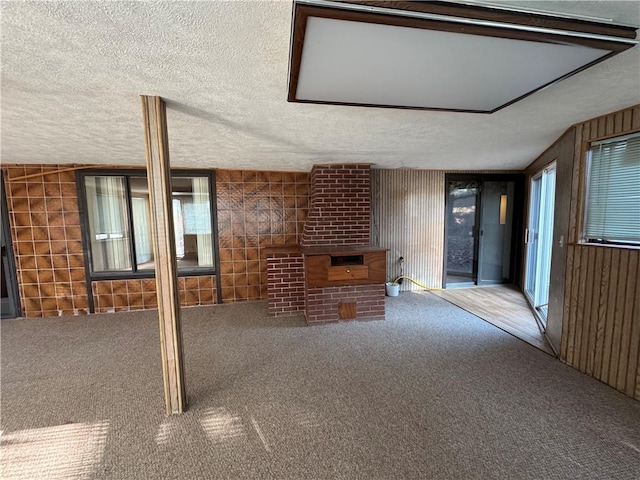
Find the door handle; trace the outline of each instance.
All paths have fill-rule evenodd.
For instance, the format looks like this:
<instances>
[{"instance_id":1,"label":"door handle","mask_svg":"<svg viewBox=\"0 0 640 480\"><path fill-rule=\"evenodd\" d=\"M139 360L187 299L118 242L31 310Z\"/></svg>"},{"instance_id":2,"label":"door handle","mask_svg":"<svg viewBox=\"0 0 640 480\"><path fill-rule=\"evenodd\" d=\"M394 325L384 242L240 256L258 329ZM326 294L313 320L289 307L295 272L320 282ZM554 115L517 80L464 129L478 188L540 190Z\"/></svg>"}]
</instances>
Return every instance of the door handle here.
<instances>
[{"instance_id":1,"label":"door handle","mask_svg":"<svg viewBox=\"0 0 640 480\"><path fill-rule=\"evenodd\" d=\"M5 245L2 245L0 249L1 256L4 257L7 255L7 249Z\"/></svg>"}]
</instances>

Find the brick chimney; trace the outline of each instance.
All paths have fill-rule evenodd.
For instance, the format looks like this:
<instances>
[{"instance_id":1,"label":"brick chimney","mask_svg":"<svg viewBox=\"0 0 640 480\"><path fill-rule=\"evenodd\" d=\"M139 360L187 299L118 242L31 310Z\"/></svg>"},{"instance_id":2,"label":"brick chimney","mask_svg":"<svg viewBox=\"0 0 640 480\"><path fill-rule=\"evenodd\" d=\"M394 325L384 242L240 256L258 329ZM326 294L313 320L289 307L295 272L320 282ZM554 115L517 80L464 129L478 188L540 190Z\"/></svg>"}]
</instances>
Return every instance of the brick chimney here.
<instances>
[{"instance_id":1,"label":"brick chimney","mask_svg":"<svg viewBox=\"0 0 640 480\"><path fill-rule=\"evenodd\" d=\"M301 240L301 247L363 245L370 245L370 209L371 205L370 194L370 164L329 164L327 165L315 165L312 169L310 176L310 205Z\"/></svg>"},{"instance_id":2,"label":"brick chimney","mask_svg":"<svg viewBox=\"0 0 640 480\"><path fill-rule=\"evenodd\" d=\"M370 247L370 212L371 206L370 189L371 173L369 164L326 164L313 166L310 176L310 205L299 246L288 246L270 247L267 252L268 272L269 311L272 316L287 315L304 310L307 322L311 324L353 319L385 319L385 301L386 249Z\"/></svg>"}]
</instances>

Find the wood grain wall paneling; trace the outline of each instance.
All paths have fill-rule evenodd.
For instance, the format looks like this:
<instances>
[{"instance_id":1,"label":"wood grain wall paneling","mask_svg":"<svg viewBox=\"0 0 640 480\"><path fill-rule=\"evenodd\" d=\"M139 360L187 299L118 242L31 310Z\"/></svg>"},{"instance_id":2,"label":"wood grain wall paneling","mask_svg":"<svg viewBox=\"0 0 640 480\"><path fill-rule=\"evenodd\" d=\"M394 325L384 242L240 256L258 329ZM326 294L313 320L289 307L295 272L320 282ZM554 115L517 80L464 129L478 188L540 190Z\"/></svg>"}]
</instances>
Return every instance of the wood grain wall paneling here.
<instances>
[{"instance_id":1,"label":"wood grain wall paneling","mask_svg":"<svg viewBox=\"0 0 640 480\"><path fill-rule=\"evenodd\" d=\"M601 249L602 253L602 274L598 291L598 295L596 295L598 307L597 316L597 320L595 330L595 343L593 347L593 367L590 373L594 376L600 376L602 372L604 338L605 334L607 305L609 297L609 288L610 282L605 281L611 276L612 249Z\"/></svg>"},{"instance_id":2,"label":"wood grain wall paneling","mask_svg":"<svg viewBox=\"0 0 640 480\"><path fill-rule=\"evenodd\" d=\"M566 256L566 273L564 287L564 293L562 313L562 326L560 348L560 359L566 362L569 351L569 333L576 327L571 325L570 324L570 320L571 304L570 304L573 281L573 276L568 274L568 272L572 272L574 267L574 257L575 249L568 246Z\"/></svg>"},{"instance_id":3,"label":"wood grain wall paneling","mask_svg":"<svg viewBox=\"0 0 640 480\"><path fill-rule=\"evenodd\" d=\"M570 216L568 224L568 244L565 255L566 274L562 280L564 290L562 316L561 359L570 365L628 395L640 400L640 249L610 246L581 244L581 224L584 212L583 203L587 150L592 142L604 138L628 134L640 130L640 105L574 125L575 137L572 154L565 153L558 157L558 164L571 162L571 175ZM558 280L552 280L551 291L558 285Z\"/></svg>"},{"instance_id":4,"label":"wood grain wall paneling","mask_svg":"<svg viewBox=\"0 0 640 480\"><path fill-rule=\"evenodd\" d=\"M387 278L391 280L399 275L401 270L399 260L400 255L405 259L403 266L404 275L430 287L438 288L442 287L442 276L444 253L445 171L428 171L372 169L372 244L390 249L387 258ZM407 281L401 285L401 290L421 290L421 287Z\"/></svg>"},{"instance_id":5,"label":"wood grain wall paneling","mask_svg":"<svg viewBox=\"0 0 640 480\"><path fill-rule=\"evenodd\" d=\"M629 362L627 366L625 394L633 396L640 401L640 281L638 281L639 274L637 274L635 284L635 291L633 295L635 302L631 319L631 324L629 336L629 352L628 356ZM640 272L640 264L636 264L637 271Z\"/></svg>"},{"instance_id":6,"label":"wood grain wall paneling","mask_svg":"<svg viewBox=\"0 0 640 480\"><path fill-rule=\"evenodd\" d=\"M634 129L640 129L640 105L636 105L636 106L632 108L632 117L631 128Z\"/></svg>"},{"instance_id":7,"label":"wood grain wall paneling","mask_svg":"<svg viewBox=\"0 0 640 480\"><path fill-rule=\"evenodd\" d=\"M566 323L562 344L566 363L631 396L640 399L636 392L637 388L640 344L640 265L640 249L611 248L591 245L570 245L567 266L572 278L571 285L567 288L569 298Z\"/></svg>"},{"instance_id":8,"label":"wood grain wall paneling","mask_svg":"<svg viewBox=\"0 0 640 480\"><path fill-rule=\"evenodd\" d=\"M607 299L607 307L605 317L601 320L604 324L603 341L603 355L602 364L599 369L601 374L598 378L608 384L609 376L609 369L611 358L611 352L613 344L613 332L614 322L610 320L615 318L616 302L616 294L618 290L618 284L620 265L620 257L621 251L617 249L612 252L612 267L608 277L603 278L603 281L609 283L609 289Z\"/></svg>"}]
</instances>

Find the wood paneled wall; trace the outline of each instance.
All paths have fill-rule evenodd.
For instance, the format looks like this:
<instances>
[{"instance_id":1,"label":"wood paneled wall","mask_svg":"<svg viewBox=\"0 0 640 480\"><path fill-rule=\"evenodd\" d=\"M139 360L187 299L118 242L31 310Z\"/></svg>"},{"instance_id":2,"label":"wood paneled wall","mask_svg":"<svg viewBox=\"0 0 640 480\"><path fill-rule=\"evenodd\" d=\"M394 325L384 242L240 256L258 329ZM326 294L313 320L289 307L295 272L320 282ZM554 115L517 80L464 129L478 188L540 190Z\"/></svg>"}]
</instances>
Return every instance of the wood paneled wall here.
<instances>
[{"instance_id":1,"label":"wood paneled wall","mask_svg":"<svg viewBox=\"0 0 640 480\"><path fill-rule=\"evenodd\" d=\"M571 200L571 189L566 186L572 184L573 170L573 160L575 144L575 128L572 127L566 132L535 161L525 171L527 176L526 189L526 198L529 198L531 178L555 161L556 165L556 183L554 221L552 248L552 261L550 275L550 285L547 327L545 333L548 340L556 353L560 351L562 328L564 293L564 286L566 274L566 246L569 236L569 221L572 216L570 208ZM526 272L523 266L521 284L525 285L524 276ZM526 248L524 248L522 260L524 266L526 259ZM527 204L525 218L528 219L529 213Z\"/></svg>"},{"instance_id":2,"label":"wood paneled wall","mask_svg":"<svg viewBox=\"0 0 640 480\"><path fill-rule=\"evenodd\" d=\"M609 246L580 244L586 153L591 142L601 139L640 131L640 104L632 107L575 125L571 130L575 130L574 145L570 152L565 148L557 149L559 168L571 167L571 181L558 182L558 189L570 189L570 214L564 225L554 224L554 241L561 230L567 232L567 248L552 253L552 264L565 264L565 278L551 276L551 291L563 291L562 311L550 311L549 322L556 322L561 313L562 323L560 358L568 364L639 400L640 396L640 270L639 262L640 249ZM569 136L565 134L560 141L564 143ZM537 159L532 166L541 164Z\"/></svg>"},{"instance_id":3,"label":"wood paneled wall","mask_svg":"<svg viewBox=\"0 0 640 480\"><path fill-rule=\"evenodd\" d=\"M583 204L582 197L584 181L586 153L591 142L610 137L624 135L636 131L640 131L640 104L632 107L587 121L576 125L575 145L573 163L573 177L571 189L571 211L575 213L570 219L569 232L571 242L579 242L581 233L580 231L583 212Z\"/></svg>"},{"instance_id":4,"label":"wood paneled wall","mask_svg":"<svg viewBox=\"0 0 640 480\"><path fill-rule=\"evenodd\" d=\"M445 196L445 171L372 169L372 244L390 249L387 258L387 279L393 279L400 274L399 256L404 258L404 275L430 287L440 288L442 283L444 248ZM410 282L403 282L401 290L421 290L422 288Z\"/></svg>"},{"instance_id":5,"label":"wood paneled wall","mask_svg":"<svg viewBox=\"0 0 640 480\"><path fill-rule=\"evenodd\" d=\"M639 364L640 326L640 250L588 245L569 245L567 253L567 276L565 288L565 309L562 342L562 357L566 363L598 379L623 392L640 400L640 371Z\"/></svg>"}]
</instances>

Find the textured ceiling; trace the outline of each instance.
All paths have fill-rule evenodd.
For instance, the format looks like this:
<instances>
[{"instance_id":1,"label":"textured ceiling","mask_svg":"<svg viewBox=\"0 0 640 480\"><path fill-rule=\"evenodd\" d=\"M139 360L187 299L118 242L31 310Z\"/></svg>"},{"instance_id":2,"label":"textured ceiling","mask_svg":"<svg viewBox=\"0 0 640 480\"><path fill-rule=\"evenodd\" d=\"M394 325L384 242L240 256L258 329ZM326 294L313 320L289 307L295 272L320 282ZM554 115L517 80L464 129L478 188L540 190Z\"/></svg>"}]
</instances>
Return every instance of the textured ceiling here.
<instances>
[{"instance_id":1,"label":"textured ceiling","mask_svg":"<svg viewBox=\"0 0 640 480\"><path fill-rule=\"evenodd\" d=\"M160 95L167 101L171 162L173 166L308 171L313 163L344 162L365 162L381 168L468 169L520 169L528 165L571 124L640 102L640 47L633 48L491 115L286 103L292 3L288 1L112 2L28 2L3 0L0 4L2 19L1 153L3 163L73 163L145 165L140 95ZM566 1L490 2L610 19L625 24L640 25L640 2L599 1Z\"/></svg>"}]
</instances>

